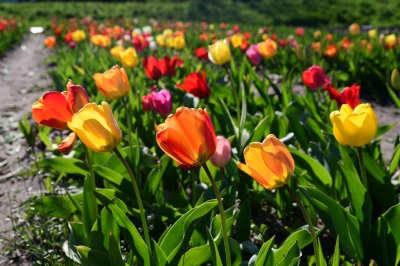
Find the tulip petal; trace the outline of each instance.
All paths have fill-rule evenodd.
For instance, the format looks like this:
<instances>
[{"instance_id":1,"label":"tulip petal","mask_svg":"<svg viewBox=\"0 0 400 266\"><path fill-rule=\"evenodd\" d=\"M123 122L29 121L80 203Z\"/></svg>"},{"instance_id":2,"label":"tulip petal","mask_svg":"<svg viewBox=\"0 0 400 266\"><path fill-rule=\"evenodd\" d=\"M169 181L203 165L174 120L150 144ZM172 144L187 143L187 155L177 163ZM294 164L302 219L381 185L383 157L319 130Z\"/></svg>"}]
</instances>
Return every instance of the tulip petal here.
<instances>
[{"instance_id":1,"label":"tulip petal","mask_svg":"<svg viewBox=\"0 0 400 266\"><path fill-rule=\"evenodd\" d=\"M72 150L77 139L77 136L75 132L72 132L68 137L64 139L58 147L59 151L64 154L66 154L70 152Z\"/></svg>"},{"instance_id":2,"label":"tulip petal","mask_svg":"<svg viewBox=\"0 0 400 266\"><path fill-rule=\"evenodd\" d=\"M277 178L273 172L266 166L262 157L262 144L257 142L253 142L255 143L250 143L250 145L244 149L244 156L246 163L246 165L251 169L255 169L251 172L257 171L257 176L253 175L252 176L258 182L261 184L268 184L269 186L273 185L274 181L272 180L277 179Z\"/></svg>"},{"instance_id":3,"label":"tulip petal","mask_svg":"<svg viewBox=\"0 0 400 266\"><path fill-rule=\"evenodd\" d=\"M250 176L258 183L262 186L267 189L273 189L271 185L266 181L264 177L263 177L255 170L251 168L245 164L238 162L237 165L238 169L239 169L246 173Z\"/></svg>"},{"instance_id":4,"label":"tulip petal","mask_svg":"<svg viewBox=\"0 0 400 266\"><path fill-rule=\"evenodd\" d=\"M374 120L376 124L378 124L378 120L375 113L372 108L370 104L366 103L368 104L360 104L354 109L354 113L360 113L365 112L369 114Z\"/></svg>"},{"instance_id":5,"label":"tulip petal","mask_svg":"<svg viewBox=\"0 0 400 266\"><path fill-rule=\"evenodd\" d=\"M85 105L90 102L87 94L84 88L79 85L69 85L68 88L68 92L66 96L66 99L68 103L71 113L75 113L79 111Z\"/></svg>"}]
</instances>

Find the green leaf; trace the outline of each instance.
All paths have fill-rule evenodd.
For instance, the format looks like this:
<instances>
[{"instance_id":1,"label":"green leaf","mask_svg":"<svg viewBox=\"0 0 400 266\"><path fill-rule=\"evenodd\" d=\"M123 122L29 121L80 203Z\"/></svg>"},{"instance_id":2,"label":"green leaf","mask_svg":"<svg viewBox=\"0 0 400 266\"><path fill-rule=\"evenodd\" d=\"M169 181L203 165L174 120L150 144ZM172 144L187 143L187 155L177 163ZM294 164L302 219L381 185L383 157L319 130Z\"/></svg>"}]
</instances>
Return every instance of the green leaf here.
<instances>
[{"instance_id":1,"label":"green leaf","mask_svg":"<svg viewBox=\"0 0 400 266\"><path fill-rule=\"evenodd\" d=\"M376 138L380 136L389 131L397 125L397 123L392 123L394 124L387 125L383 125L378 127L376 134L374 138Z\"/></svg>"},{"instance_id":2,"label":"green leaf","mask_svg":"<svg viewBox=\"0 0 400 266\"><path fill-rule=\"evenodd\" d=\"M114 236L119 244L119 235L120 231L118 226L114 219L110 213L106 208L102 209L100 217L97 220L92 229L90 234L89 245L90 248L93 249L106 252L109 250L109 240L110 232L113 232Z\"/></svg>"},{"instance_id":3,"label":"green leaf","mask_svg":"<svg viewBox=\"0 0 400 266\"><path fill-rule=\"evenodd\" d=\"M339 236L338 234L336 241L334 253L331 260L332 263L331 266L340 266L340 255L339 240Z\"/></svg>"},{"instance_id":4,"label":"green leaf","mask_svg":"<svg viewBox=\"0 0 400 266\"><path fill-rule=\"evenodd\" d=\"M95 193L96 196L112 215L115 221L118 225L122 234L130 247L138 259L138 264L147 266L151 264L149 252L148 248L136 228L122 210L114 203L106 197L96 191Z\"/></svg>"},{"instance_id":5,"label":"green leaf","mask_svg":"<svg viewBox=\"0 0 400 266\"><path fill-rule=\"evenodd\" d=\"M38 163L39 167L44 168L50 168L63 173L72 174L86 175L88 173L88 169L86 164L82 161L78 159L72 158L57 157L55 158L48 158L44 159Z\"/></svg>"},{"instance_id":6,"label":"green leaf","mask_svg":"<svg viewBox=\"0 0 400 266\"><path fill-rule=\"evenodd\" d=\"M347 193L350 203L350 207L352 214L356 216L364 225L367 230L370 230L371 226L372 212L372 202L366 190L360 180L359 176L355 173L349 168L341 164L340 166L342 173L346 180L347 185L346 187Z\"/></svg>"},{"instance_id":7,"label":"green leaf","mask_svg":"<svg viewBox=\"0 0 400 266\"><path fill-rule=\"evenodd\" d=\"M394 150L390 164L389 171L389 175L391 175L392 176L399 167L400 159L400 145L397 145Z\"/></svg>"},{"instance_id":8,"label":"green leaf","mask_svg":"<svg viewBox=\"0 0 400 266\"><path fill-rule=\"evenodd\" d=\"M228 239L231 253L232 266L238 266L241 264L242 260L242 256L241 249L239 243L235 240L231 238Z\"/></svg>"},{"instance_id":9,"label":"green leaf","mask_svg":"<svg viewBox=\"0 0 400 266\"><path fill-rule=\"evenodd\" d=\"M83 266L109 266L107 265L114 266L109 263L109 258L107 253L101 251L93 250L85 246L76 246L76 248L81 256L81 261Z\"/></svg>"},{"instance_id":10,"label":"green leaf","mask_svg":"<svg viewBox=\"0 0 400 266\"><path fill-rule=\"evenodd\" d=\"M266 116L259 122L250 135L250 137L245 146L247 146L252 142L261 142L263 139L267 128L268 128L270 121L268 120L269 116Z\"/></svg>"},{"instance_id":11,"label":"green leaf","mask_svg":"<svg viewBox=\"0 0 400 266\"><path fill-rule=\"evenodd\" d=\"M68 197L58 196L47 196L39 198L34 202L34 207L36 210L49 217L53 217L62 218L68 220L71 215L72 214L77 210L73 203L72 202Z\"/></svg>"},{"instance_id":12,"label":"green leaf","mask_svg":"<svg viewBox=\"0 0 400 266\"><path fill-rule=\"evenodd\" d=\"M275 236L273 236L273 237L263 244L258 254L255 264L255 266L260 266L275 265L275 256L272 250L271 249L274 242Z\"/></svg>"},{"instance_id":13,"label":"green leaf","mask_svg":"<svg viewBox=\"0 0 400 266\"><path fill-rule=\"evenodd\" d=\"M339 149L342 160L344 165L348 168L354 173L358 175L358 173L354 165L352 160L348 154L345 147L343 145L339 144Z\"/></svg>"},{"instance_id":14,"label":"green leaf","mask_svg":"<svg viewBox=\"0 0 400 266\"><path fill-rule=\"evenodd\" d=\"M332 178L329 173L318 161L307 155L293 148L289 147L289 151L290 151L292 155L296 165L295 171L297 175L302 177L300 178L305 181L309 184L314 186L328 194L329 190L332 185Z\"/></svg>"},{"instance_id":15,"label":"green leaf","mask_svg":"<svg viewBox=\"0 0 400 266\"><path fill-rule=\"evenodd\" d=\"M400 100L397 96L395 92L391 89L389 85L385 86L387 87L389 94L391 97L393 101L397 107L398 108L400 109Z\"/></svg>"},{"instance_id":16,"label":"green leaf","mask_svg":"<svg viewBox=\"0 0 400 266\"><path fill-rule=\"evenodd\" d=\"M79 222L69 222L68 225L70 231L69 240L64 242L62 246L62 248L67 257L71 259L80 264L81 264L81 260L77 250L75 246L83 245L87 245L88 242L84 235L83 224Z\"/></svg>"},{"instance_id":17,"label":"green leaf","mask_svg":"<svg viewBox=\"0 0 400 266\"><path fill-rule=\"evenodd\" d=\"M177 265L181 256L187 248L192 234L194 230L197 223L208 213L217 206L217 200L210 200L206 202L195 208L194 208L186 213L174 223L171 227L166 230L160 238L159 243L160 248L164 251L168 259L169 264L173 265Z\"/></svg>"},{"instance_id":18,"label":"green leaf","mask_svg":"<svg viewBox=\"0 0 400 266\"><path fill-rule=\"evenodd\" d=\"M221 98L218 98L221 105L222 109L225 119L225 123L227 124L229 131L230 134L235 135L235 137L236 137L234 141L236 142L240 139L239 136L239 130L234 121L230 113L228 108L225 103Z\"/></svg>"},{"instance_id":19,"label":"green leaf","mask_svg":"<svg viewBox=\"0 0 400 266\"><path fill-rule=\"evenodd\" d=\"M110 231L109 236L109 251L108 253L109 257L109 261L112 266L125 266L125 264L122 258L119 245L116 240L114 236L112 231Z\"/></svg>"},{"instance_id":20,"label":"green leaf","mask_svg":"<svg viewBox=\"0 0 400 266\"><path fill-rule=\"evenodd\" d=\"M318 239L318 243L319 249L318 247L319 259L320 263L318 264L321 266L327 266L327 264L324 256L323 251L321 244L320 239Z\"/></svg>"},{"instance_id":21,"label":"green leaf","mask_svg":"<svg viewBox=\"0 0 400 266\"><path fill-rule=\"evenodd\" d=\"M66 193L68 197L72 203L76 208L78 212L78 213L82 215L82 205L66 190Z\"/></svg>"},{"instance_id":22,"label":"green leaf","mask_svg":"<svg viewBox=\"0 0 400 266\"><path fill-rule=\"evenodd\" d=\"M249 202L246 199L241 205L239 214L236 223L236 227L241 229L236 231L236 240L239 242L249 241L250 237L251 216L251 211Z\"/></svg>"},{"instance_id":23,"label":"green leaf","mask_svg":"<svg viewBox=\"0 0 400 266\"><path fill-rule=\"evenodd\" d=\"M315 188L309 187L299 187L299 189L307 199L311 203L321 219L327 227L335 236L340 235L340 245L343 251L350 257L357 260L358 255L356 250L349 235L347 220L343 207L338 203L322 192Z\"/></svg>"},{"instance_id":24,"label":"green leaf","mask_svg":"<svg viewBox=\"0 0 400 266\"><path fill-rule=\"evenodd\" d=\"M94 224L96 221L98 217L97 201L94 195L92 189L91 178L88 173L87 175L84 182L83 193L82 216L82 220L84 228L85 237L88 239L90 238L90 233Z\"/></svg>"},{"instance_id":25,"label":"green leaf","mask_svg":"<svg viewBox=\"0 0 400 266\"><path fill-rule=\"evenodd\" d=\"M311 232L310 234L308 225L304 225L295 231L290 234L281 245L278 249L274 250L274 253L276 261L280 261L284 258L286 253L288 253L290 249L292 249L294 244L300 248L301 249L305 247L311 243L312 241ZM316 232L317 236L319 232L317 228L314 228Z\"/></svg>"},{"instance_id":26,"label":"green leaf","mask_svg":"<svg viewBox=\"0 0 400 266\"><path fill-rule=\"evenodd\" d=\"M155 266L165 266L169 263L167 263L167 258L164 252L154 240L153 239L154 251Z\"/></svg>"},{"instance_id":27,"label":"green leaf","mask_svg":"<svg viewBox=\"0 0 400 266\"><path fill-rule=\"evenodd\" d=\"M246 96L244 87L241 87L240 90L241 90L242 98L242 105L240 121L239 125L240 129L240 132L242 132L245 127L246 120L247 114L247 107Z\"/></svg>"},{"instance_id":28,"label":"green leaf","mask_svg":"<svg viewBox=\"0 0 400 266\"><path fill-rule=\"evenodd\" d=\"M152 170L151 171L148 176L145 185L145 190L148 190L151 195L154 195L155 193L158 189L163 176L168 166L171 162L171 161L170 157L164 154L161 158L160 161L159 167Z\"/></svg>"},{"instance_id":29,"label":"green leaf","mask_svg":"<svg viewBox=\"0 0 400 266\"><path fill-rule=\"evenodd\" d=\"M119 190L119 191L127 194L128 195L134 195L134 192L133 187L131 181L128 177L124 176L113 170L107 167L98 165L93 165L93 169L97 176L99 176L106 180L106 182L110 182L106 184L104 184L108 187ZM107 184L111 183L111 187Z\"/></svg>"},{"instance_id":30,"label":"green leaf","mask_svg":"<svg viewBox=\"0 0 400 266\"><path fill-rule=\"evenodd\" d=\"M283 259L276 265L279 266L292 266L299 265L300 263L301 252L296 242L287 250L288 251L284 254L283 255Z\"/></svg>"},{"instance_id":31,"label":"green leaf","mask_svg":"<svg viewBox=\"0 0 400 266\"><path fill-rule=\"evenodd\" d=\"M218 251L217 247L212 236L211 235L210 231L208 229L206 230L209 243L209 245L211 250L213 263L214 266L221 266L223 265L220 257Z\"/></svg>"},{"instance_id":32,"label":"green leaf","mask_svg":"<svg viewBox=\"0 0 400 266\"><path fill-rule=\"evenodd\" d=\"M303 109L298 102L291 102L285 112L286 117L289 119L290 126L296 138L300 145L303 150L307 150L309 147L309 143L308 134L306 131L304 126L301 121L300 116L303 112Z\"/></svg>"}]
</instances>

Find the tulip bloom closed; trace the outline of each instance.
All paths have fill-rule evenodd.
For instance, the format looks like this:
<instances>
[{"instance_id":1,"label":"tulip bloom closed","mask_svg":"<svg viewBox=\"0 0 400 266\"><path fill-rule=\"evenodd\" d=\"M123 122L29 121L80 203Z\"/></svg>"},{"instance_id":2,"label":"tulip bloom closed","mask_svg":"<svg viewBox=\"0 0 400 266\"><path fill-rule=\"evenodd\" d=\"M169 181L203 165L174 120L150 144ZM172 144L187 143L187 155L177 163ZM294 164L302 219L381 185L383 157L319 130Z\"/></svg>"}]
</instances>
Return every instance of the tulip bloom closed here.
<instances>
[{"instance_id":1,"label":"tulip bloom closed","mask_svg":"<svg viewBox=\"0 0 400 266\"><path fill-rule=\"evenodd\" d=\"M96 152L109 152L119 145L122 139L122 133L113 115L111 108L107 102L102 102L102 105L97 105L93 103L86 104L81 110L73 115L71 122L68 122L69 128L75 132L83 143L90 149Z\"/></svg>"},{"instance_id":2,"label":"tulip bloom closed","mask_svg":"<svg viewBox=\"0 0 400 266\"><path fill-rule=\"evenodd\" d=\"M316 65L313 65L313 66L309 68L303 72L302 77L304 84L308 87L314 90L318 89L322 87L327 84L331 84L329 79L325 74L322 68Z\"/></svg>"},{"instance_id":3,"label":"tulip bloom closed","mask_svg":"<svg viewBox=\"0 0 400 266\"><path fill-rule=\"evenodd\" d=\"M391 83L394 89L395 88L396 90L400 90L400 75L397 69L394 69L391 74Z\"/></svg>"},{"instance_id":4,"label":"tulip bloom closed","mask_svg":"<svg viewBox=\"0 0 400 266\"><path fill-rule=\"evenodd\" d=\"M360 27L358 23L354 23L349 26L349 32L352 34L350 35L354 35L354 36L359 34L360 32Z\"/></svg>"},{"instance_id":5,"label":"tulip bloom closed","mask_svg":"<svg viewBox=\"0 0 400 266\"><path fill-rule=\"evenodd\" d=\"M219 40L214 43L214 44L209 46L208 51L208 58L214 63L218 65L222 65L230 61L231 57L231 54L230 49L228 43L224 40Z\"/></svg>"},{"instance_id":6,"label":"tulip bloom closed","mask_svg":"<svg viewBox=\"0 0 400 266\"><path fill-rule=\"evenodd\" d=\"M206 49L203 47L199 47L199 48L194 50L194 52L198 59L202 60L206 60L207 62L208 58L208 53L207 49Z\"/></svg>"},{"instance_id":7,"label":"tulip bloom closed","mask_svg":"<svg viewBox=\"0 0 400 266\"><path fill-rule=\"evenodd\" d=\"M336 88L333 87L329 84L323 88L328 91L330 95L330 98L336 101L339 107L341 107L343 103L344 104L348 104L351 108L354 108L360 104L360 89L361 87L355 83L351 86L346 88L339 92Z\"/></svg>"},{"instance_id":8,"label":"tulip bloom closed","mask_svg":"<svg viewBox=\"0 0 400 266\"><path fill-rule=\"evenodd\" d=\"M339 143L345 146L357 147L361 147L367 144L372 141L375 136L377 130L378 124L378 120L370 104L361 104L357 106L354 110L347 104L343 104L340 109L340 111L335 111L330 114L330 119L333 125L333 132L336 139Z\"/></svg>"},{"instance_id":9,"label":"tulip bloom closed","mask_svg":"<svg viewBox=\"0 0 400 266\"><path fill-rule=\"evenodd\" d=\"M178 164L185 166L188 168L195 168L205 163L213 156L216 151L217 145L217 141L215 131L211 120L207 111L202 109L192 109L185 107L181 107L177 109L175 114L168 116L164 123L157 126L156 129L156 140L161 149L170 157L175 160Z\"/></svg>"},{"instance_id":10,"label":"tulip bloom closed","mask_svg":"<svg viewBox=\"0 0 400 266\"><path fill-rule=\"evenodd\" d=\"M51 49L54 48L57 42L55 37L51 36L47 36L49 37L46 37L44 43L46 47Z\"/></svg>"},{"instance_id":11,"label":"tulip bloom closed","mask_svg":"<svg viewBox=\"0 0 400 266\"><path fill-rule=\"evenodd\" d=\"M172 111L173 106L172 101L172 97L169 91L164 89L163 89L158 92L153 92L151 93L152 97L152 102L153 106L158 113L162 116L168 116Z\"/></svg>"},{"instance_id":12,"label":"tulip bloom closed","mask_svg":"<svg viewBox=\"0 0 400 266\"><path fill-rule=\"evenodd\" d=\"M338 52L338 47L335 45L331 45L324 51L324 55L325 55L330 58L335 58L337 56Z\"/></svg>"},{"instance_id":13,"label":"tulip bloom closed","mask_svg":"<svg viewBox=\"0 0 400 266\"><path fill-rule=\"evenodd\" d=\"M132 68L137 66L139 62L138 57L136 51L133 47L129 47L129 48L119 53L120 57L120 60L124 68Z\"/></svg>"},{"instance_id":14,"label":"tulip bloom closed","mask_svg":"<svg viewBox=\"0 0 400 266\"><path fill-rule=\"evenodd\" d=\"M202 74L195 72L190 73L189 76L184 79L184 84L180 84L176 85L177 87L186 91L201 99L209 97L211 92L206 79L206 73L203 69Z\"/></svg>"},{"instance_id":15,"label":"tulip bloom closed","mask_svg":"<svg viewBox=\"0 0 400 266\"><path fill-rule=\"evenodd\" d=\"M77 30L71 33L72 36L72 40L76 43L80 42L84 40L85 40L86 36L86 33L82 30Z\"/></svg>"},{"instance_id":16,"label":"tulip bloom closed","mask_svg":"<svg viewBox=\"0 0 400 266\"><path fill-rule=\"evenodd\" d=\"M253 65L258 65L261 61L263 57L258 50L258 44L256 45L252 45L247 49L246 54L250 61Z\"/></svg>"},{"instance_id":17,"label":"tulip bloom closed","mask_svg":"<svg viewBox=\"0 0 400 266\"><path fill-rule=\"evenodd\" d=\"M110 54L111 52L112 56L118 60L120 59L120 52L124 51L125 50L124 46L120 45L116 46L111 49L110 50Z\"/></svg>"},{"instance_id":18,"label":"tulip bloom closed","mask_svg":"<svg viewBox=\"0 0 400 266\"><path fill-rule=\"evenodd\" d=\"M277 45L275 41L271 39L267 39L266 41L259 43L258 47L258 51L264 58L269 59L276 55L277 51Z\"/></svg>"},{"instance_id":19,"label":"tulip bloom closed","mask_svg":"<svg viewBox=\"0 0 400 266\"><path fill-rule=\"evenodd\" d=\"M246 164L239 162L237 163L238 168L248 174L262 186L265 188L270 190L275 189L284 185L288 182L294 171L295 165L294 161L290 153L284 144L271 133L262 143L256 142L251 143L244 151L244 156Z\"/></svg>"},{"instance_id":20,"label":"tulip bloom closed","mask_svg":"<svg viewBox=\"0 0 400 266\"><path fill-rule=\"evenodd\" d=\"M241 46L241 45L243 41L243 35L239 34L234 34L236 35L231 36L231 39L230 40L233 47L233 48L237 48L237 47Z\"/></svg>"},{"instance_id":21,"label":"tulip bloom closed","mask_svg":"<svg viewBox=\"0 0 400 266\"><path fill-rule=\"evenodd\" d=\"M180 50L184 49L186 46L186 44L185 39L183 35L178 35L180 36L174 37L173 41L174 43L173 45L175 49Z\"/></svg>"},{"instance_id":22,"label":"tulip bloom closed","mask_svg":"<svg viewBox=\"0 0 400 266\"><path fill-rule=\"evenodd\" d=\"M93 79L96 81L96 85L100 92L106 97L110 99L118 99L123 97L127 95L130 91L130 86L128 77L124 68L120 68L117 64L109 70L103 73L97 73L93 75Z\"/></svg>"},{"instance_id":23,"label":"tulip bloom closed","mask_svg":"<svg viewBox=\"0 0 400 266\"><path fill-rule=\"evenodd\" d=\"M215 154L210 158L210 162L216 167L222 168L226 166L228 163L231 157L231 145L229 140L224 138L223 136L217 136L217 148Z\"/></svg>"}]
</instances>

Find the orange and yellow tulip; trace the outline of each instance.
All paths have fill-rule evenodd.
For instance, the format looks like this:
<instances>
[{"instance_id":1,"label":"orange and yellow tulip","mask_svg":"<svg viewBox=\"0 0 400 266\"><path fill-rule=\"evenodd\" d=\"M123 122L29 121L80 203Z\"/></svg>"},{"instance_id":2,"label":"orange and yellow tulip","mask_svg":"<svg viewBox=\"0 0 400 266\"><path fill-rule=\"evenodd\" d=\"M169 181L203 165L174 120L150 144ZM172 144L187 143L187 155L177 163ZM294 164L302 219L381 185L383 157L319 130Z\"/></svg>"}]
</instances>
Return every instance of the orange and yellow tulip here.
<instances>
[{"instance_id":1,"label":"orange and yellow tulip","mask_svg":"<svg viewBox=\"0 0 400 266\"><path fill-rule=\"evenodd\" d=\"M277 45L275 41L271 39L267 39L266 41L259 43L258 47L258 51L264 58L269 59L276 55L278 49Z\"/></svg>"},{"instance_id":2,"label":"orange and yellow tulip","mask_svg":"<svg viewBox=\"0 0 400 266\"><path fill-rule=\"evenodd\" d=\"M249 175L263 187L269 190L275 189L284 185L288 182L294 171L295 165L294 161L290 153L284 144L271 133L262 143L256 142L251 143L244 151L244 156L246 164L239 162L237 164L238 168Z\"/></svg>"},{"instance_id":3,"label":"orange and yellow tulip","mask_svg":"<svg viewBox=\"0 0 400 266\"><path fill-rule=\"evenodd\" d=\"M176 113L169 116L168 117L163 124L156 126L156 140L161 149L170 157L175 160L178 164L188 168L194 168L200 166L208 161L213 156L216 151L217 145L217 140L213 124L207 111L202 109L192 109L185 107L181 107L176 110Z\"/></svg>"},{"instance_id":4,"label":"orange and yellow tulip","mask_svg":"<svg viewBox=\"0 0 400 266\"><path fill-rule=\"evenodd\" d=\"M118 99L123 97L127 95L130 91L130 86L128 77L124 68L120 68L117 64L109 70L103 73L104 74L98 73L94 74L93 77L96 82L96 85L100 92L106 97L110 99Z\"/></svg>"}]
</instances>

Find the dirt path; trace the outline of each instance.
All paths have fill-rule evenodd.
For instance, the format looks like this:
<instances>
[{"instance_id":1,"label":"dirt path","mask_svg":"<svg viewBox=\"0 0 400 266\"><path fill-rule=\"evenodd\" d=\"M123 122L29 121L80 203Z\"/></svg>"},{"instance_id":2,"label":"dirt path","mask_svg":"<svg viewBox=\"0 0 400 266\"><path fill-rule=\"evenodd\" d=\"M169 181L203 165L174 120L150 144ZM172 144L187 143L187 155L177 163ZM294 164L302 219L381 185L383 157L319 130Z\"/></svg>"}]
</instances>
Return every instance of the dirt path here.
<instances>
[{"instance_id":1,"label":"dirt path","mask_svg":"<svg viewBox=\"0 0 400 266\"><path fill-rule=\"evenodd\" d=\"M52 81L47 75L47 67L44 59L49 55L50 51L43 48L44 35L40 34L30 34L25 37L23 41L12 50L7 52L3 58L0 58L0 97L1 101L0 110L0 240L4 237L8 237L12 236L12 226L11 217L18 222L20 213L17 211L20 203L28 198L30 193L34 193L39 191L39 187L38 178L33 178L32 174L24 175L18 174L19 170L29 167L27 151L27 146L23 137L18 128L18 122L21 121L24 115L30 112L32 104L42 95L44 91L49 90L52 86ZM0 265L2 265L4 258L0 257Z\"/></svg>"}]
</instances>

